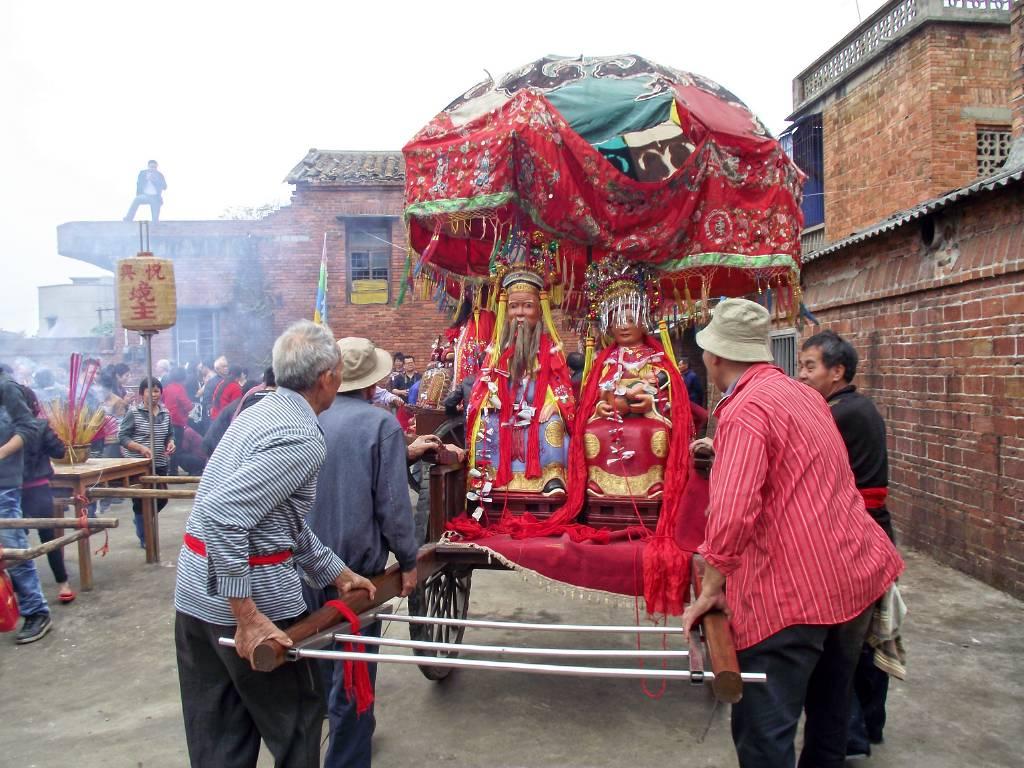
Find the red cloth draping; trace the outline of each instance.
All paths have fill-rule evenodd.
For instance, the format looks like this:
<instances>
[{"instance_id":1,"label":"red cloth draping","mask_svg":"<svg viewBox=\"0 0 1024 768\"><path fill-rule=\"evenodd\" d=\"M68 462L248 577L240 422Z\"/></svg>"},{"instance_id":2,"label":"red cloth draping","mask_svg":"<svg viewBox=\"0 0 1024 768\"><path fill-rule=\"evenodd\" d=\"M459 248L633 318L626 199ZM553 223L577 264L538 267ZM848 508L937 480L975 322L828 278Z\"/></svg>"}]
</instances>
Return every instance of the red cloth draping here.
<instances>
[{"instance_id":1,"label":"red cloth draping","mask_svg":"<svg viewBox=\"0 0 1024 768\"><path fill-rule=\"evenodd\" d=\"M635 530L604 531L604 537L576 540L568 530L555 536L521 538L507 533L482 534L472 540L473 544L490 549L519 567L536 572L549 579L578 587L633 596L644 595L644 577L643 566L646 552L652 539L638 537ZM672 537L675 545L685 556L678 565L678 581L683 585L682 594L685 603L690 575L690 557L703 540L705 515L708 501L708 482L692 471L679 505ZM457 524L472 520L464 517L453 522Z\"/></svg>"}]
</instances>

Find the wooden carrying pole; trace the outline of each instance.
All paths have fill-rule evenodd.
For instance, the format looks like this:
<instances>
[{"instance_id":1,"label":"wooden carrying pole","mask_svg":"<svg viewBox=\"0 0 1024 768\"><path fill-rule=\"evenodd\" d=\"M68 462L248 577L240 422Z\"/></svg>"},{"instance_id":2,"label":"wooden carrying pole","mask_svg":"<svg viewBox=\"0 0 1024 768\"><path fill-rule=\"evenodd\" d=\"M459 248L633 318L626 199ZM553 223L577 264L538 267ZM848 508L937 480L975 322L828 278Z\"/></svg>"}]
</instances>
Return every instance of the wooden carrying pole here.
<instances>
[{"instance_id":1,"label":"wooden carrying pole","mask_svg":"<svg viewBox=\"0 0 1024 768\"><path fill-rule=\"evenodd\" d=\"M86 528L76 530L70 533L40 545L24 549L2 549L2 559L4 561L28 561L90 536L101 528Z\"/></svg>"},{"instance_id":2,"label":"wooden carrying pole","mask_svg":"<svg viewBox=\"0 0 1024 768\"><path fill-rule=\"evenodd\" d=\"M391 566L383 573L371 579L376 588L376 597L371 601L364 590L356 591L341 599L357 614L364 613L393 599L401 594L401 569L397 564ZM326 605L288 628L286 633L296 644L328 628L345 620L335 608ZM288 649L273 640L268 640L255 647L251 664L256 671L269 672L285 663ZM417 579L421 583L443 566L435 556L433 544L420 549L417 559Z\"/></svg>"},{"instance_id":3,"label":"wooden carrying pole","mask_svg":"<svg viewBox=\"0 0 1024 768\"><path fill-rule=\"evenodd\" d=\"M130 498L153 499L194 499L196 494L195 490L184 489L178 490L145 488L140 486L130 486L126 487L95 488L89 491L90 500L96 498Z\"/></svg>"},{"instance_id":4,"label":"wooden carrying pole","mask_svg":"<svg viewBox=\"0 0 1024 768\"><path fill-rule=\"evenodd\" d=\"M89 491L89 499L102 498L137 498L142 500L143 529L145 541L146 562L151 564L160 563L159 532L159 524L156 501L160 499L194 499L196 495L195 489L179 489L149 488L135 485L124 487L112 487L94 488ZM168 479L160 477L161 482Z\"/></svg>"},{"instance_id":5,"label":"wooden carrying pole","mask_svg":"<svg viewBox=\"0 0 1024 768\"><path fill-rule=\"evenodd\" d=\"M73 527L76 523L75 519L61 518L32 518L0 519L0 529L39 529ZM96 529L119 527L119 518L86 518L86 527Z\"/></svg>"},{"instance_id":6,"label":"wooden carrying pole","mask_svg":"<svg viewBox=\"0 0 1024 768\"><path fill-rule=\"evenodd\" d=\"M714 676L712 688L718 700L727 703L736 704L742 697L742 689L743 685L730 627L726 615L717 609L705 614L700 621ZM694 596L699 595L702 590L705 562L701 556L695 554L692 561L691 574Z\"/></svg>"}]
</instances>

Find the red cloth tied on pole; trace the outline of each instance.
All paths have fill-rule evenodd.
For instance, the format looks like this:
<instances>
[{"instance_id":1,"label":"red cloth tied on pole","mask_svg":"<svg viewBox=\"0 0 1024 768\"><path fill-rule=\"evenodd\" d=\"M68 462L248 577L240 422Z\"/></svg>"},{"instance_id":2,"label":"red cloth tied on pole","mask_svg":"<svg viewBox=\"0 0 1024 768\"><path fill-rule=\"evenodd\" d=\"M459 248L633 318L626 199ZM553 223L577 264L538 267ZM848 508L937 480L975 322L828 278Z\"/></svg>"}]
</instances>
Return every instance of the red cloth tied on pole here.
<instances>
[{"instance_id":1,"label":"red cloth tied on pole","mask_svg":"<svg viewBox=\"0 0 1024 768\"><path fill-rule=\"evenodd\" d=\"M356 704L357 715L361 715L369 709L374 701L374 691L369 677L368 662L351 660L345 660L343 666L344 685L347 700L352 701L354 695ZM345 603L340 600L330 600L324 604L335 608L351 626L351 634L360 634L360 623L358 615ZM343 644L343 651L351 653L366 653L365 644L348 641Z\"/></svg>"}]
</instances>

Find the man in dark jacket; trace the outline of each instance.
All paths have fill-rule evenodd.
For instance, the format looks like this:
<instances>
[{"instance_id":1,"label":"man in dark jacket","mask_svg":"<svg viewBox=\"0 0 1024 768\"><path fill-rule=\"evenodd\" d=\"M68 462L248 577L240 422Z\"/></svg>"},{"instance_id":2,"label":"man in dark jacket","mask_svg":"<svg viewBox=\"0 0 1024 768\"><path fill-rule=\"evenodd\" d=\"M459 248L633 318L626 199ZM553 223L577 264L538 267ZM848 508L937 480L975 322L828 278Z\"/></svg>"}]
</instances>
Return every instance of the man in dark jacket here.
<instances>
[{"instance_id":1,"label":"man in dark jacket","mask_svg":"<svg viewBox=\"0 0 1024 768\"><path fill-rule=\"evenodd\" d=\"M150 206L152 222L156 224L159 220L159 214L162 203L162 192L168 187L163 175L158 169L158 163L154 160L149 160L147 169L140 172L137 178L137 184L136 195L123 221L129 222L133 221L139 205L146 204Z\"/></svg>"},{"instance_id":2,"label":"man in dark jacket","mask_svg":"<svg viewBox=\"0 0 1024 768\"><path fill-rule=\"evenodd\" d=\"M387 375L392 366L391 356L367 339L349 337L338 341L342 362L342 382L333 406L319 415L327 446L324 471L320 473L314 506L306 521L313 533L351 567L368 576L384 571L390 551L394 553L402 570L403 597L415 589L417 546L406 472L408 454L405 437L395 417L386 410L374 407L371 400L376 383ZM375 721L372 709L358 717L355 701L347 701L341 664L335 665L328 701L330 735L324 768L351 768L369 766ZM319 607L325 595L306 593L311 610ZM364 629L362 635L380 637L379 622ZM371 681L375 680L376 664L369 664ZM367 651L375 652L378 647L367 644Z\"/></svg>"},{"instance_id":3,"label":"man in dark jacket","mask_svg":"<svg viewBox=\"0 0 1024 768\"><path fill-rule=\"evenodd\" d=\"M890 514L886 506L888 475L886 425L875 404L852 384L858 364L857 352L850 343L829 329L810 337L802 346L799 362L799 379L817 391L826 399L847 450L856 485L864 499L868 512L892 541L894 537ZM847 747L847 757L870 756L870 744L881 744L886 716L885 709L889 675L874 665L874 648L865 642L856 670Z\"/></svg>"},{"instance_id":4,"label":"man in dark jacket","mask_svg":"<svg viewBox=\"0 0 1024 768\"><path fill-rule=\"evenodd\" d=\"M0 519L21 519L21 488L23 480L23 450L34 438L36 428L21 387L4 371L0 371ZM7 569L15 589L20 613L25 621L15 637L18 644L30 643L41 639L52 627L48 605L42 593L38 572L34 560L27 560ZM0 529L0 548L23 549L29 547L26 529Z\"/></svg>"}]
</instances>

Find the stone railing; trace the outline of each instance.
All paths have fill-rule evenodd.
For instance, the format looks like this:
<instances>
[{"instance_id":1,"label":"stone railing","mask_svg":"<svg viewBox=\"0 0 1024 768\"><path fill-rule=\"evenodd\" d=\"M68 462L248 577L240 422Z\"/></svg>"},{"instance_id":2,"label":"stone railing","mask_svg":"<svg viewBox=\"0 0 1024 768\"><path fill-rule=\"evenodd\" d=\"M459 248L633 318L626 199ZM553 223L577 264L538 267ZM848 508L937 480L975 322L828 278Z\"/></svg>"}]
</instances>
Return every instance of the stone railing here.
<instances>
[{"instance_id":1,"label":"stone railing","mask_svg":"<svg viewBox=\"0 0 1024 768\"><path fill-rule=\"evenodd\" d=\"M1011 0L893 0L881 7L797 77L793 84L793 99L794 111L799 111L801 106L821 95L877 57L895 41L909 34L911 30L928 21L945 21L975 23L1010 23Z\"/></svg>"}]
</instances>

